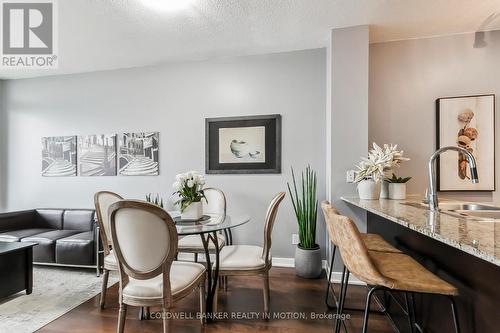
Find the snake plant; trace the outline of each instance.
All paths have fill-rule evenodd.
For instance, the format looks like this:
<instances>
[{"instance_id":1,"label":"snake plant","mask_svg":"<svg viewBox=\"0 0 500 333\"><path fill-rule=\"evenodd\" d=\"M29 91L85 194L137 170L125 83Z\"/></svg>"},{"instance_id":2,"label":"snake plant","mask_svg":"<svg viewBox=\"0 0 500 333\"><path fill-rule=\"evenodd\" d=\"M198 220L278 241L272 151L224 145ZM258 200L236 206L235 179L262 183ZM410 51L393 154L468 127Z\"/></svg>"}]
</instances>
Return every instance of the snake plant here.
<instances>
[{"instance_id":1,"label":"snake plant","mask_svg":"<svg viewBox=\"0 0 500 333\"><path fill-rule=\"evenodd\" d=\"M299 227L299 238L300 242L299 246L304 249L314 249L318 246L315 241L316 233L317 209L318 205L317 194L317 179L316 172L312 170L308 165L301 175L300 184L297 183L293 167L292 170L293 192L290 183L287 183L288 190L290 194L291 199Z\"/></svg>"}]
</instances>

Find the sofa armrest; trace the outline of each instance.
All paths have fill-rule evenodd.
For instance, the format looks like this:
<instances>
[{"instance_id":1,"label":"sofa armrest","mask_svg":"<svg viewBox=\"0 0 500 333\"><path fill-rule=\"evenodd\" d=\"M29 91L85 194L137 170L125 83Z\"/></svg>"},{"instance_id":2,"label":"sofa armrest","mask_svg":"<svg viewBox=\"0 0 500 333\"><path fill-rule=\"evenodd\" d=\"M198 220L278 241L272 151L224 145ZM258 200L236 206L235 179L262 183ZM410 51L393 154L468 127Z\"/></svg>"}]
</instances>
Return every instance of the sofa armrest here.
<instances>
[{"instance_id":1,"label":"sofa armrest","mask_svg":"<svg viewBox=\"0 0 500 333\"><path fill-rule=\"evenodd\" d=\"M26 211L9 212L0 214L0 232L3 232L11 230L16 230L29 228L33 228L38 226L36 222L36 214L35 210L24 210Z\"/></svg>"}]
</instances>

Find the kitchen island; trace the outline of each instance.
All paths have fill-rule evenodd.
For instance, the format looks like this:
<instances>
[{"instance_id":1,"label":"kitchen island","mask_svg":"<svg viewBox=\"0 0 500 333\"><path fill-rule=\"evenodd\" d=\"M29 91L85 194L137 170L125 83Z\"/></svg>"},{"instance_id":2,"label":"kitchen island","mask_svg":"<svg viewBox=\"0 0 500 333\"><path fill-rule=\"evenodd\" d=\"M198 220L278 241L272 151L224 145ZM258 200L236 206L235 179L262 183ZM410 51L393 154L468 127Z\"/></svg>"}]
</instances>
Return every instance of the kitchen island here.
<instances>
[{"instance_id":1,"label":"kitchen island","mask_svg":"<svg viewBox=\"0 0 500 333\"><path fill-rule=\"evenodd\" d=\"M461 332L498 332L500 324L500 220L492 219L466 217L446 212L431 213L428 209L417 202L412 203L404 201L390 200L361 200L357 198L341 198L347 203L358 207L367 211L367 232L379 234L392 244L417 260L429 270L457 287L460 293L457 299ZM446 301L438 296L416 296L417 316L417 324L430 332L453 332L451 314ZM389 306L389 312L398 327L402 327L401 332L405 332L405 320L397 306Z\"/></svg>"}]
</instances>

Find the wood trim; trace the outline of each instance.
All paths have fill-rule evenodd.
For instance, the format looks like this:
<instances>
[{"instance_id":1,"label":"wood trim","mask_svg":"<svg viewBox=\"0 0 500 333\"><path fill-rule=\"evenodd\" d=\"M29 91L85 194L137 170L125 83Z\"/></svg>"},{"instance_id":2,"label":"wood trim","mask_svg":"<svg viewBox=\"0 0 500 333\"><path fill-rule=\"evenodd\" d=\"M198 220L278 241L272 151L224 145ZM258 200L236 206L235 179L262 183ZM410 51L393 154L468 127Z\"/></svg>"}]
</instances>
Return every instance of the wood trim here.
<instances>
[{"instance_id":1,"label":"wood trim","mask_svg":"<svg viewBox=\"0 0 500 333\"><path fill-rule=\"evenodd\" d=\"M110 239L106 233L106 229L102 221L102 215L103 217L102 209L100 201L100 196L104 194L110 195L115 197L120 200L123 200L123 197L116 193L109 191L100 191L94 194L94 204L97 217L99 228L100 237L103 245L104 256L110 255L110 249L112 246Z\"/></svg>"},{"instance_id":2,"label":"wood trim","mask_svg":"<svg viewBox=\"0 0 500 333\"><path fill-rule=\"evenodd\" d=\"M262 255L267 265L271 264L269 255L272 244L272 240L271 236L274 224L277 214L280 203L282 202L285 196L285 192L279 192L272 200L268 209L266 216L264 231L264 242L263 253Z\"/></svg>"},{"instance_id":3,"label":"wood trim","mask_svg":"<svg viewBox=\"0 0 500 333\"><path fill-rule=\"evenodd\" d=\"M477 95L469 95L459 96L445 97L437 98L435 102L436 112L436 150L441 148L440 145L440 101L447 99L467 98L478 97L484 97L493 96L493 124L494 128L493 135L493 163L493 177L494 181L493 185L493 189L479 190L470 189L454 190L441 190L440 161L441 157L439 155L436 160L436 173L437 191L442 192L479 192L477 193L486 192L492 192L496 191L496 147L496 104L496 94L479 94Z\"/></svg>"}]
</instances>

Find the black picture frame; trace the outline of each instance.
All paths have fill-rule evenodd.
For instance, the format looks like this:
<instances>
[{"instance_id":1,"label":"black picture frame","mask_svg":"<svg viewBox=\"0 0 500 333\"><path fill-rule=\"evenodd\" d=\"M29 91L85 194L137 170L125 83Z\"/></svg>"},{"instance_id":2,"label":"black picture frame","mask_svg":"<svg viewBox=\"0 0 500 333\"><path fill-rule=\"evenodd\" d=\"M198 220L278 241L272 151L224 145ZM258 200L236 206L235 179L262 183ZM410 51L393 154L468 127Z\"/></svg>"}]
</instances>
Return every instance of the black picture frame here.
<instances>
[{"instance_id":1,"label":"black picture frame","mask_svg":"<svg viewBox=\"0 0 500 333\"><path fill-rule=\"evenodd\" d=\"M442 119L441 118L441 102L446 100L455 99L473 98L484 97L492 97L493 99L492 119L493 129L493 136L491 144L493 145L493 183L492 187L485 189L447 189L443 188L442 184L441 175L441 159L438 155L436 162L436 170L437 190L441 192L491 192L496 191L496 129L495 125L496 123L496 94L479 94L477 95L468 95L456 96L437 98L435 102L436 106L436 149L441 149L441 138L440 127ZM481 175L479 175L479 179L481 180Z\"/></svg>"},{"instance_id":2,"label":"black picture frame","mask_svg":"<svg viewBox=\"0 0 500 333\"><path fill-rule=\"evenodd\" d=\"M205 150L205 169L206 174L281 174L281 114L271 114L269 115L243 116L231 117L205 118ZM219 163L219 129L225 128L254 127L257 126L265 126L265 162L261 163Z\"/></svg>"}]
</instances>

